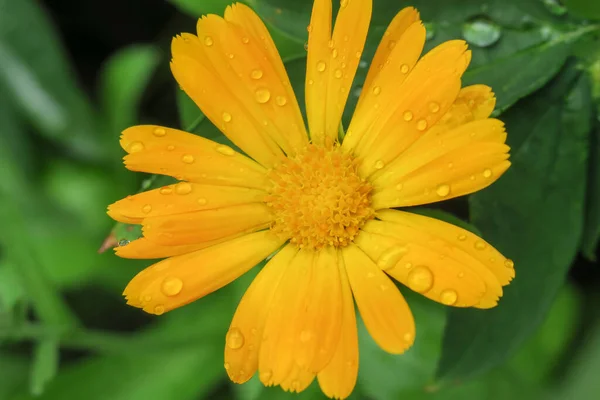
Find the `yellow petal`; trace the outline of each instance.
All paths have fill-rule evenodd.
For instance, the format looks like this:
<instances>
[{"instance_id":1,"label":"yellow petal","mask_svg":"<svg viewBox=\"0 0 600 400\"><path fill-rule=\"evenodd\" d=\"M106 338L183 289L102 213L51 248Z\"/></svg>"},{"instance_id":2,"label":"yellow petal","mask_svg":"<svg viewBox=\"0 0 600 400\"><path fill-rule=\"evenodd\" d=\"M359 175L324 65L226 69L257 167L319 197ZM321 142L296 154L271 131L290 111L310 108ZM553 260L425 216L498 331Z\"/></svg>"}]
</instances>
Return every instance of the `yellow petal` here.
<instances>
[{"instance_id":1,"label":"yellow petal","mask_svg":"<svg viewBox=\"0 0 600 400\"><path fill-rule=\"evenodd\" d=\"M395 237L372 233L368 231L377 230L385 231L381 225L386 224L378 221L370 221L367 228L359 234L355 242L382 270L404 285L421 294L435 301L458 307L470 307L478 304L486 291L486 287L482 279L474 271L436 251L437 247L424 245L407 236L399 239L399 234Z\"/></svg>"},{"instance_id":2,"label":"yellow petal","mask_svg":"<svg viewBox=\"0 0 600 400\"><path fill-rule=\"evenodd\" d=\"M425 42L426 32L419 18L418 12L413 8L404 9L395 17L383 37L372 62L359 99L355 113L344 139L343 147L347 152L356 147L359 141L368 131L373 122L383 110L393 107L398 97L399 91L397 90L404 82L414 67L421 54Z\"/></svg>"},{"instance_id":3,"label":"yellow petal","mask_svg":"<svg viewBox=\"0 0 600 400\"><path fill-rule=\"evenodd\" d=\"M426 247L469 268L483 280L486 286L486 292L477 308L488 308L496 305L498 298L502 296L502 287L508 284L514 276L514 270L512 261L506 258L488 243L472 233L448 223L420 215L394 210L380 210L376 216L384 222L373 221L364 225L364 230L373 233L380 234Z\"/></svg>"},{"instance_id":4,"label":"yellow petal","mask_svg":"<svg viewBox=\"0 0 600 400\"><path fill-rule=\"evenodd\" d=\"M330 398L343 399L349 397L355 386L358 373L359 353L355 309L352 294L345 269L342 255L338 251L338 262L340 274L342 301L342 310L341 333L332 359L323 370L318 373L318 380L322 391Z\"/></svg>"},{"instance_id":5,"label":"yellow petal","mask_svg":"<svg viewBox=\"0 0 600 400\"><path fill-rule=\"evenodd\" d=\"M315 374L306 370L305 370L297 365L294 365L291 372L285 380L280 385L285 391L299 393L306 389L312 382L315 378Z\"/></svg>"},{"instance_id":6,"label":"yellow petal","mask_svg":"<svg viewBox=\"0 0 600 400\"><path fill-rule=\"evenodd\" d=\"M265 322L276 290L282 277L296 253L295 246L287 245L270 260L253 281L240 301L230 326L228 336L230 340L226 341L225 352L225 367L231 380L237 383L243 383L250 379L258 367L258 357L263 335ZM244 339L236 342L240 338Z\"/></svg>"},{"instance_id":7,"label":"yellow petal","mask_svg":"<svg viewBox=\"0 0 600 400\"><path fill-rule=\"evenodd\" d=\"M337 253L332 247L325 247L315 255L314 266L305 306L296 317L300 322L298 329L294 336L300 338L295 350L294 360L298 366L311 372L316 373L322 370L332 358L340 336L342 313L342 298Z\"/></svg>"},{"instance_id":8,"label":"yellow petal","mask_svg":"<svg viewBox=\"0 0 600 400\"><path fill-rule=\"evenodd\" d=\"M174 38L172 42L172 57L171 68L174 76L182 88L194 101L211 121L240 148L263 165L272 167L283 154L278 145L264 128L264 121L270 123L264 110L266 104L271 101L271 90L274 97L277 88L262 87L263 91L259 92L240 84L240 78L232 65L236 60L236 54L232 53L234 44L229 42L236 31L241 31L236 26L215 15L209 15L200 19L197 26L198 36L187 34ZM252 67L260 68L258 61L253 59ZM240 36L240 45L244 45ZM233 28L233 33L229 32Z\"/></svg>"},{"instance_id":9,"label":"yellow petal","mask_svg":"<svg viewBox=\"0 0 600 400\"><path fill-rule=\"evenodd\" d=\"M281 280L273 298L270 311L266 321L259 357L259 369L261 382L268 386L281 384L292 371L295 364L295 349L304 337L299 332L304 321L300 320L304 306L309 299L308 295L314 268L314 252L300 250L289 265Z\"/></svg>"},{"instance_id":10,"label":"yellow petal","mask_svg":"<svg viewBox=\"0 0 600 400\"><path fill-rule=\"evenodd\" d=\"M401 354L411 346L415 337L415 326L412 314L404 298L393 282L382 271L360 248L352 244L342 250L346 270L355 300L366 327L374 341L385 351L395 354Z\"/></svg>"},{"instance_id":11,"label":"yellow petal","mask_svg":"<svg viewBox=\"0 0 600 400\"><path fill-rule=\"evenodd\" d=\"M166 259L155 264L138 273L125 288L124 295L130 305L140 308L149 313L156 314L161 314L189 303L223 287L243 274L281 246L283 240L277 238L269 231L264 231L251 234L187 254Z\"/></svg>"},{"instance_id":12,"label":"yellow petal","mask_svg":"<svg viewBox=\"0 0 600 400\"><path fill-rule=\"evenodd\" d=\"M109 213L115 213L131 218L141 219L151 217L185 213L233 206L252 203L262 202L267 193L260 190L229 186L220 186L182 182L130 196L109 206Z\"/></svg>"},{"instance_id":13,"label":"yellow petal","mask_svg":"<svg viewBox=\"0 0 600 400\"><path fill-rule=\"evenodd\" d=\"M129 154L124 158L126 167L130 170L172 176L178 179L199 183L218 185L238 186L265 189L269 187L265 169L257 163L226 146L183 131L152 125L130 127L124 131L121 138L121 145Z\"/></svg>"},{"instance_id":14,"label":"yellow petal","mask_svg":"<svg viewBox=\"0 0 600 400\"><path fill-rule=\"evenodd\" d=\"M199 244L166 246L152 242L144 237L131 241L129 244L115 248L116 255L123 258L138 259L154 259L171 257L193 252L222 242L230 240L241 235L235 235L237 236L228 237L211 241L204 242Z\"/></svg>"},{"instance_id":15,"label":"yellow petal","mask_svg":"<svg viewBox=\"0 0 600 400\"><path fill-rule=\"evenodd\" d=\"M341 118L362 53L365 43L372 10L372 0L356 0L341 2L332 35L331 30L331 0L317 0L314 5L309 31L306 86L306 98L307 114L313 143L330 145L337 140L338 129Z\"/></svg>"},{"instance_id":16,"label":"yellow petal","mask_svg":"<svg viewBox=\"0 0 600 400\"><path fill-rule=\"evenodd\" d=\"M159 244L168 245L194 244L218 239L237 234L259 230L268 227L273 219L270 209L263 203L251 203L236 206L172 215L157 216L144 219L143 226L143 234L150 240Z\"/></svg>"}]
</instances>

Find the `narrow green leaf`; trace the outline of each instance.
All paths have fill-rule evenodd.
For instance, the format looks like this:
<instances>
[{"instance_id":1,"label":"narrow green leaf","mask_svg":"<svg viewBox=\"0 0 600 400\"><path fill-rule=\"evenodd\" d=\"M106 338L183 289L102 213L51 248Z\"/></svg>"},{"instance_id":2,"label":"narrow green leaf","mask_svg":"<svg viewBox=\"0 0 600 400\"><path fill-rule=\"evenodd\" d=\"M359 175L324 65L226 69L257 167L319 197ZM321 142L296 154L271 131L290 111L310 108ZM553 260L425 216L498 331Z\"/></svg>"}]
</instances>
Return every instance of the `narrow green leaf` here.
<instances>
[{"instance_id":1,"label":"narrow green leaf","mask_svg":"<svg viewBox=\"0 0 600 400\"><path fill-rule=\"evenodd\" d=\"M160 54L156 47L148 45L134 45L121 50L112 55L103 67L100 84L100 95L103 111L111 136L116 138L122 130L136 123L139 104L145 89L160 60Z\"/></svg>"},{"instance_id":2,"label":"narrow green leaf","mask_svg":"<svg viewBox=\"0 0 600 400\"><path fill-rule=\"evenodd\" d=\"M583 205L585 186L589 123L589 82L582 76L566 96L558 92L553 98L535 96L523 100L513 108L523 112L507 113L505 118L509 135L527 138L513 151L512 166L501 179L489 188L470 198L472 220L482 231L485 237L504 254L515 260L516 278L506 288L498 306L489 310L452 310L446 330L438 375L442 380L463 379L478 375L501 363L511 356L539 325L564 281L566 273L577 252L583 226ZM524 111L545 101L546 105L542 112L533 114ZM524 118L534 121L532 127Z\"/></svg>"},{"instance_id":3,"label":"narrow green leaf","mask_svg":"<svg viewBox=\"0 0 600 400\"><path fill-rule=\"evenodd\" d=\"M47 384L53 379L57 372L59 359L59 355L58 340L50 338L42 340L35 345L33 365L31 372L31 377L30 388L31 392L34 396L38 396L42 394Z\"/></svg>"}]
</instances>

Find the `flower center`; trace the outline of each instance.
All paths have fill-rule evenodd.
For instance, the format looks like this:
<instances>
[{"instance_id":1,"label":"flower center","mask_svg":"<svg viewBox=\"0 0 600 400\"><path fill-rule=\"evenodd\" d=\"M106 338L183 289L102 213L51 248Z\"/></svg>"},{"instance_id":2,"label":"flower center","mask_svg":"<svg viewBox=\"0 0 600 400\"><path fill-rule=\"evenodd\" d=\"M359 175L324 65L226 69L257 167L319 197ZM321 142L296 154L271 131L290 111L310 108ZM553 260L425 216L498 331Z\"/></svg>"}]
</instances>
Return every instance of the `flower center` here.
<instances>
[{"instance_id":1,"label":"flower center","mask_svg":"<svg viewBox=\"0 0 600 400\"><path fill-rule=\"evenodd\" d=\"M374 212L370 205L371 185L358 175L358 161L350 155L343 154L337 146L331 149L310 145L293 158L288 158L270 172L269 176L273 183L272 190L266 200L268 205L274 210L275 220L271 228L276 233L287 238L301 248L319 249L325 246L343 247L351 243L365 221L373 217Z\"/></svg>"}]
</instances>

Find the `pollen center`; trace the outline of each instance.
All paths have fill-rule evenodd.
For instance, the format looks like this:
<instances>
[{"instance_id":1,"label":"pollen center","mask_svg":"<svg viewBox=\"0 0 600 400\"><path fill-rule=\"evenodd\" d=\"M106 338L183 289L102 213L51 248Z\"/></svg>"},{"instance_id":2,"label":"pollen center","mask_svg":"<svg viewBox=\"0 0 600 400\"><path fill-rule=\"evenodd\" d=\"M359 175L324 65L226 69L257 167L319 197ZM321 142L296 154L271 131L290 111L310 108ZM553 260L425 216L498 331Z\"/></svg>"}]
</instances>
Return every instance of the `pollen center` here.
<instances>
[{"instance_id":1,"label":"pollen center","mask_svg":"<svg viewBox=\"0 0 600 400\"><path fill-rule=\"evenodd\" d=\"M375 214L370 204L371 185L358 175L358 161L350 155L345 154L337 147L330 149L309 145L305 150L294 157L288 158L269 173L273 184L267 203L274 210L275 220L271 228L276 234L289 238L291 243L297 244L300 248L319 249L325 246L343 247L351 243L362 225Z\"/></svg>"}]
</instances>

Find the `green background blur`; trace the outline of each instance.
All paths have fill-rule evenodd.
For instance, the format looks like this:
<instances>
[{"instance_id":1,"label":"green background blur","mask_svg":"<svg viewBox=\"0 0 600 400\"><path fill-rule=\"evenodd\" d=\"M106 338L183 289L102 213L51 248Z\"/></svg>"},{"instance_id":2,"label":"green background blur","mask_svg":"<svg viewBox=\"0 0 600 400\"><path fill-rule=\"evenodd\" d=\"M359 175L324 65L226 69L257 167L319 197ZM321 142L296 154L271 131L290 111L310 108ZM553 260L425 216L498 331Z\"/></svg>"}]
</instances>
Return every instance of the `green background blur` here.
<instances>
[{"instance_id":1,"label":"green background blur","mask_svg":"<svg viewBox=\"0 0 600 400\"><path fill-rule=\"evenodd\" d=\"M120 293L130 279L150 261L117 259L109 248L140 236L137 227L114 224L105 214L106 205L126 195L161 184L165 180L124 170L118 139L121 130L136 123L155 123L186 129L221 142L228 142L177 87L168 69L171 37L181 32L192 32L201 13L223 13L227 0L0 0L0 400L27 399L155 400L324 398L315 384L297 397L275 388L263 388L256 378L241 386L228 382L223 366L224 337L236 305L258 268L229 286L190 305L157 318L125 305ZM594 399L600 397L600 274L596 259L600 225L600 0L374 0L374 13L369 38L344 117L346 127L377 44L391 17L405 5L417 6L428 29L427 49L453 37L467 39L474 53L463 84L484 83L492 86L498 98L497 115L506 122L513 166L496 184L480 193L418 210L476 231L515 261L516 277L495 309L485 311L448 309L403 289L415 316L418 331L415 346L402 356L391 356L378 349L359 320L360 371L353 399ZM304 46L312 0L246 0L268 22L301 102L306 56Z\"/></svg>"}]
</instances>

